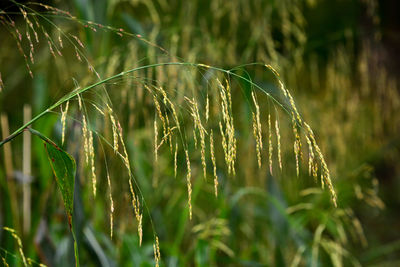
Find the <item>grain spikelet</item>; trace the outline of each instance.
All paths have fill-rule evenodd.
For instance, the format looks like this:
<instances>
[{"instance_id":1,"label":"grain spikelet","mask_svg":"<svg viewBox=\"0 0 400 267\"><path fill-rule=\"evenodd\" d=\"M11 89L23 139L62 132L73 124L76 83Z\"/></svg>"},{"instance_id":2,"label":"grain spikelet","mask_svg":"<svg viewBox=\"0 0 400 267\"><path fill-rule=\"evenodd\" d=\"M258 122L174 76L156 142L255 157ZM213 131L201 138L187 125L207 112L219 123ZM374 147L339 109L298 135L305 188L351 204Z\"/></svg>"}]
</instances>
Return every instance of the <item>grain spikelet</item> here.
<instances>
[{"instance_id":1,"label":"grain spikelet","mask_svg":"<svg viewBox=\"0 0 400 267\"><path fill-rule=\"evenodd\" d=\"M79 107L79 110L82 110L82 100L80 94L77 94ZM78 86L75 90L79 89L79 88Z\"/></svg>"},{"instance_id":2,"label":"grain spikelet","mask_svg":"<svg viewBox=\"0 0 400 267\"><path fill-rule=\"evenodd\" d=\"M113 146L114 152L117 152L119 147L118 138L117 126L115 118L113 115L113 111L109 105L107 103L107 108L110 119L112 124L113 140Z\"/></svg>"},{"instance_id":3,"label":"grain spikelet","mask_svg":"<svg viewBox=\"0 0 400 267\"><path fill-rule=\"evenodd\" d=\"M81 47L84 48L84 46L80 39L76 36L72 34L69 35L72 36Z\"/></svg>"},{"instance_id":4,"label":"grain spikelet","mask_svg":"<svg viewBox=\"0 0 400 267\"><path fill-rule=\"evenodd\" d=\"M252 113L253 123L253 134L256 141L256 148L258 164L259 168L261 167L261 154L259 140L257 130L257 123L256 116L253 111Z\"/></svg>"},{"instance_id":5,"label":"grain spikelet","mask_svg":"<svg viewBox=\"0 0 400 267\"><path fill-rule=\"evenodd\" d=\"M199 63L198 66L201 67L207 68L205 69L212 68L210 66L205 64Z\"/></svg>"},{"instance_id":6,"label":"grain spikelet","mask_svg":"<svg viewBox=\"0 0 400 267\"><path fill-rule=\"evenodd\" d=\"M75 48L75 55L77 59L81 62L82 62L82 60L79 54L79 52L76 46Z\"/></svg>"},{"instance_id":7,"label":"grain spikelet","mask_svg":"<svg viewBox=\"0 0 400 267\"><path fill-rule=\"evenodd\" d=\"M93 195L96 196L96 184L97 182L95 170L95 164L94 160L95 158L94 153L93 136L92 131L89 131L89 154L91 167L92 179Z\"/></svg>"},{"instance_id":8,"label":"grain spikelet","mask_svg":"<svg viewBox=\"0 0 400 267\"><path fill-rule=\"evenodd\" d=\"M287 97L289 101L290 105L292 109L292 115L295 120L297 120L297 123L302 124L302 120L296 106L293 98L289 91L290 90L287 90L284 84L280 78L280 76L278 72L270 65L265 65L267 68L273 72L278 81L279 85L280 88L285 97Z\"/></svg>"},{"instance_id":9,"label":"grain spikelet","mask_svg":"<svg viewBox=\"0 0 400 267\"><path fill-rule=\"evenodd\" d=\"M293 145L296 162L296 170L297 178L299 175L299 158L301 158L301 143L300 136L298 132L298 128L296 122L293 112L292 113L292 125L293 133L295 138L294 145Z\"/></svg>"},{"instance_id":10,"label":"grain spikelet","mask_svg":"<svg viewBox=\"0 0 400 267\"><path fill-rule=\"evenodd\" d=\"M192 202L191 204L192 198L192 193L191 176L191 169L189 156L188 151L189 150L185 149L186 160L187 166L187 177L186 175L187 181L188 199L189 213L190 221L192 218Z\"/></svg>"},{"instance_id":11,"label":"grain spikelet","mask_svg":"<svg viewBox=\"0 0 400 267\"><path fill-rule=\"evenodd\" d=\"M302 120L298 111L297 110L294 100L289 91L286 88L287 95L289 99L290 103L295 115L296 115L296 119L297 121L300 125L302 124ZM294 116L293 113L292 111L292 116Z\"/></svg>"},{"instance_id":12,"label":"grain spikelet","mask_svg":"<svg viewBox=\"0 0 400 267\"><path fill-rule=\"evenodd\" d=\"M227 146L226 136L225 135L222 124L223 123L219 122L219 126L220 132L222 138L221 142L225 157L226 164L229 165L228 151Z\"/></svg>"},{"instance_id":13,"label":"grain spikelet","mask_svg":"<svg viewBox=\"0 0 400 267\"><path fill-rule=\"evenodd\" d=\"M272 138L272 134L271 117L269 113L268 115L268 121L269 137L269 165L271 176L272 174L272 157L273 153Z\"/></svg>"},{"instance_id":14,"label":"grain spikelet","mask_svg":"<svg viewBox=\"0 0 400 267\"><path fill-rule=\"evenodd\" d=\"M154 157L156 163L158 160L158 135L157 122L155 118L154 123Z\"/></svg>"},{"instance_id":15,"label":"grain spikelet","mask_svg":"<svg viewBox=\"0 0 400 267\"><path fill-rule=\"evenodd\" d=\"M61 106L61 115L62 131L62 145L64 144L65 134L66 118L68 111L69 105L69 101L67 101L66 106L64 111L63 111Z\"/></svg>"},{"instance_id":16,"label":"grain spikelet","mask_svg":"<svg viewBox=\"0 0 400 267\"><path fill-rule=\"evenodd\" d=\"M326 184L331 195L331 199L335 207L337 206L337 197L332 184L329 170L326 163L322 153L320 149L315 140L315 138L312 130L310 126L305 122L304 123L305 128L306 126L307 133L310 140L317 156L318 156L321 167L321 184Z\"/></svg>"},{"instance_id":17,"label":"grain spikelet","mask_svg":"<svg viewBox=\"0 0 400 267\"><path fill-rule=\"evenodd\" d=\"M252 98L256 109L256 113L252 112L253 120L253 134L256 140L256 146L258 163L259 169L261 166L261 151L263 147L262 138L262 132L260 118L260 111L259 106L256 99L254 91L252 91Z\"/></svg>"},{"instance_id":18,"label":"grain spikelet","mask_svg":"<svg viewBox=\"0 0 400 267\"><path fill-rule=\"evenodd\" d=\"M55 52L54 51L51 37L49 35L44 28L45 27L41 27L42 29L42 31L46 39L48 44L49 50L53 57L56 58Z\"/></svg>"},{"instance_id":19,"label":"grain spikelet","mask_svg":"<svg viewBox=\"0 0 400 267\"><path fill-rule=\"evenodd\" d=\"M172 111L173 117L175 121L176 127L177 125L178 130L180 130L180 125L178 117L176 112L175 105L171 102L169 98L166 98L166 100L168 103Z\"/></svg>"},{"instance_id":20,"label":"grain spikelet","mask_svg":"<svg viewBox=\"0 0 400 267\"><path fill-rule=\"evenodd\" d=\"M37 32L36 32L32 22L30 20L26 11L20 6L19 7L19 8L21 12L23 15L24 19L26 22L26 23L33 32L34 33L36 42L39 43L38 35Z\"/></svg>"},{"instance_id":21,"label":"grain spikelet","mask_svg":"<svg viewBox=\"0 0 400 267\"><path fill-rule=\"evenodd\" d=\"M297 142L295 141L293 144L294 153L295 153L296 169L296 174L298 178L299 176L299 161L298 146Z\"/></svg>"},{"instance_id":22,"label":"grain spikelet","mask_svg":"<svg viewBox=\"0 0 400 267\"><path fill-rule=\"evenodd\" d=\"M157 99L156 95L153 95L153 100L156 107L157 113L159 117L162 122L163 128L163 137L160 144L155 143L156 146L159 147L163 144L163 142L169 143L171 154L172 152L172 128L170 127L169 118L167 114L163 115L159 102ZM169 103L172 109L174 114L174 118L176 121L179 126L179 123L176 114L175 109L172 103L167 96L166 92L165 91L162 87L156 87L156 88L163 96L163 101L164 105L168 105L166 104ZM151 89L147 86L145 88L151 92ZM156 159L157 162L157 155L155 155Z\"/></svg>"},{"instance_id":23,"label":"grain spikelet","mask_svg":"<svg viewBox=\"0 0 400 267\"><path fill-rule=\"evenodd\" d=\"M160 139L162 140L158 143L157 147L157 151L164 143L170 143L170 150L172 154L172 138L174 130L177 128L176 126L172 127L172 128L168 126L167 130L167 134ZM158 141L158 127L157 129L157 143Z\"/></svg>"},{"instance_id":24,"label":"grain spikelet","mask_svg":"<svg viewBox=\"0 0 400 267\"><path fill-rule=\"evenodd\" d=\"M59 34L58 37L58 41L61 48L63 48L63 42L61 36L61 34Z\"/></svg>"},{"instance_id":25,"label":"grain spikelet","mask_svg":"<svg viewBox=\"0 0 400 267\"><path fill-rule=\"evenodd\" d=\"M142 225L143 214L140 214L138 222L138 231L139 239L139 243L140 247L142 245L143 235L143 229L142 227L143 223Z\"/></svg>"},{"instance_id":26,"label":"grain spikelet","mask_svg":"<svg viewBox=\"0 0 400 267\"><path fill-rule=\"evenodd\" d=\"M123 139L123 130L118 120L117 124L118 128L118 134L119 140L121 144L123 152L123 156L122 157L124 161L124 163L128 171L129 177L129 187L132 199L132 205L138 225L138 230L139 240L140 246L142 243L143 232L142 225L142 218L143 214L141 214L140 209L140 202L136 195L134 190L133 187L132 180L134 179L132 173L130 166L129 160L129 156L126 149L125 143Z\"/></svg>"},{"instance_id":27,"label":"grain spikelet","mask_svg":"<svg viewBox=\"0 0 400 267\"><path fill-rule=\"evenodd\" d=\"M277 149L279 166L282 171L282 164L281 151L281 147L280 138L281 140L279 125L278 119L275 120L275 125L277 140Z\"/></svg>"},{"instance_id":28,"label":"grain spikelet","mask_svg":"<svg viewBox=\"0 0 400 267\"><path fill-rule=\"evenodd\" d=\"M171 154L172 152L172 140L173 132L174 128L175 128L177 127L172 127L172 129L170 126L168 114L166 114L167 124L168 125L167 132L167 136L165 138L169 137L168 138L168 141L170 149Z\"/></svg>"},{"instance_id":29,"label":"grain spikelet","mask_svg":"<svg viewBox=\"0 0 400 267\"><path fill-rule=\"evenodd\" d=\"M222 145L224 150L226 163L228 168L228 173L235 175L236 146L236 142L234 125L232 113L232 106L230 88L228 81L226 81L226 86L224 87L221 82L217 79L221 100L221 110L224 123L226 127L223 127L221 122L219 123L222 139Z\"/></svg>"},{"instance_id":30,"label":"grain spikelet","mask_svg":"<svg viewBox=\"0 0 400 267\"><path fill-rule=\"evenodd\" d=\"M196 123L193 129L193 137L195 148L196 149L197 149L198 139L197 140L197 135L196 130L197 126Z\"/></svg>"},{"instance_id":31,"label":"grain spikelet","mask_svg":"<svg viewBox=\"0 0 400 267\"><path fill-rule=\"evenodd\" d=\"M214 143L213 136L213 132L211 129L210 138L210 150L211 158L213 166L214 182L214 187L215 195L217 198L218 194L218 178L216 168L216 161L214 151Z\"/></svg>"},{"instance_id":32,"label":"grain spikelet","mask_svg":"<svg viewBox=\"0 0 400 267\"><path fill-rule=\"evenodd\" d=\"M15 40L19 51L24 58L25 64L29 74L33 79L33 74L31 69L30 66L28 58L23 49L21 43L22 39L22 35L18 30L16 26L14 21L11 18L10 21L6 21L3 17L0 17L0 21L3 25L6 24L10 25L12 29L16 30L15 31L15 35L13 32L12 35Z\"/></svg>"},{"instance_id":33,"label":"grain spikelet","mask_svg":"<svg viewBox=\"0 0 400 267\"><path fill-rule=\"evenodd\" d=\"M9 267L8 263L7 263L5 258L3 257L1 257L3 264L5 267Z\"/></svg>"},{"instance_id":34,"label":"grain spikelet","mask_svg":"<svg viewBox=\"0 0 400 267\"><path fill-rule=\"evenodd\" d=\"M0 75L0 91L1 93L4 87L3 80L2 82L1 72Z\"/></svg>"},{"instance_id":35,"label":"grain spikelet","mask_svg":"<svg viewBox=\"0 0 400 267\"><path fill-rule=\"evenodd\" d=\"M118 128L118 134L119 140L121 144L122 148L124 154L123 155L124 163L129 172L130 177L131 175L131 170L129 162L129 157L126 148L125 143L123 139L123 135L122 128L118 120L117 124Z\"/></svg>"},{"instance_id":36,"label":"grain spikelet","mask_svg":"<svg viewBox=\"0 0 400 267\"><path fill-rule=\"evenodd\" d=\"M203 169L204 178L206 178L206 169L205 148L205 137L206 131L203 126L201 120L199 112L198 105L195 99L190 100L189 98L185 97L185 99L189 102L191 110L191 114L193 118L194 122L194 131L197 129L199 133L200 137L201 156L201 160ZM193 134L196 135L196 133Z\"/></svg>"},{"instance_id":37,"label":"grain spikelet","mask_svg":"<svg viewBox=\"0 0 400 267\"><path fill-rule=\"evenodd\" d=\"M159 264L161 257L159 246L159 240L157 235L155 238L155 243L153 245L154 254L155 262L155 266L158 267L159 267Z\"/></svg>"},{"instance_id":38,"label":"grain spikelet","mask_svg":"<svg viewBox=\"0 0 400 267\"><path fill-rule=\"evenodd\" d=\"M280 88L285 97L287 97L287 90L286 90L284 85L282 81L280 80L280 76L278 72L270 65L268 64L269 65L265 65L268 69L272 71L276 77L278 81L279 85Z\"/></svg>"},{"instance_id":39,"label":"grain spikelet","mask_svg":"<svg viewBox=\"0 0 400 267\"><path fill-rule=\"evenodd\" d=\"M92 103L91 103L100 114L104 116L105 114L104 113L96 104Z\"/></svg>"},{"instance_id":40,"label":"grain spikelet","mask_svg":"<svg viewBox=\"0 0 400 267\"><path fill-rule=\"evenodd\" d=\"M208 122L209 116L209 95L207 91L206 104L206 122ZM1 81L1 76L0 79Z\"/></svg>"},{"instance_id":41,"label":"grain spikelet","mask_svg":"<svg viewBox=\"0 0 400 267\"><path fill-rule=\"evenodd\" d=\"M252 97L256 110L256 115L257 129L257 133L259 141L260 149L264 148L263 147L262 138L262 132L260 118L260 109L255 97L254 91L252 91Z\"/></svg>"},{"instance_id":42,"label":"grain spikelet","mask_svg":"<svg viewBox=\"0 0 400 267\"><path fill-rule=\"evenodd\" d=\"M30 65L28 61L28 59L25 53L24 53L21 45L20 42L17 41L17 45L19 50L24 57L25 61L25 64L29 74L30 74L31 78L33 78L33 73L31 69Z\"/></svg>"},{"instance_id":43,"label":"grain spikelet","mask_svg":"<svg viewBox=\"0 0 400 267\"><path fill-rule=\"evenodd\" d=\"M82 117L83 125L82 130L84 142L84 148L86 163L87 165L89 162L89 152L88 135L88 131L86 117L83 113Z\"/></svg>"},{"instance_id":44,"label":"grain spikelet","mask_svg":"<svg viewBox=\"0 0 400 267\"><path fill-rule=\"evenodd\" d=\"M309 155L308 167L309 171L309 175L311 176L311 173L316 180L317 173L314 171L315 167L314 159L315 157L312 144L309 137L306 134L305 138L308 145Z\"/></svg>"},{"instance_id":45,"label":"grain spikelet","mask_svg":"<svg viewBox=\"0 0 400 267\"><path fill-rule=\"evenodd\" d=\"M109 189L109 193L110 207L110 237L112 240L113 236L113 219L114 205L112 195L112 190L110 177L108 171L107 173L107 181Z\"/></svg>"},{"instance_id":46,"label":"grain spikelet","mask_svg":"<svg viewBox=\"0 0 400 267\"><path fill-rule=\"evenodd\" d=\"M164 118L163 114L161 110L161 107L156 97L157 96L153 96L153 100L156 107L157 112L159 117L162 122L163 128L163 135L166 136L167 134L167 126L165 116Z\"/></svg>"},{"instance_id":47,"label":"grain spikelet","mask_svg":"<svg viewBox=\"0 0 400 267\"><path fill-rule=\"evenodd\" d=\"M20 238L17 234L15 230L11 228L7 227L3 227L4 230L9 232L12 236L17 242L18 248L18 250L22 259L23 264L24 266L28 266L26 258L24 254L23 249L22 242Z\"/></svg>"},{"instance_id":48,"label":"grain spikelet","mask_svg":"<svg viewBox=\"0 0 400 267\"><path fill-rule=\"evenodd\" d=\"M38 35L33 25L28 16L26 11L21 7L19 5L19 8L23 16L26 23L29 27L26 28L26 34L27 38L30 48L30 57L32 64L34 63L33 56L34 51L34 47L30 36L29 29L31 29L34 34L36 42L37 43L39 43Z\"/></svg>"},{"instance_id":49,"label":"grain spikelet","mask_svg":"<svg viewBox=\"0 0 400 267\"><path fill-rule=\"evenodd\" d=\"M134 209L135 216L138 223L138 227L139 243L141 247L143 234L142 225L142 215L140 212L140 203L138 198L137 198L135 193L133 189L132 180L134 178L130 177L129 182L129 186L132 198L132 201L131 201L133 209Z\"/></svg>"},{"instance_id":50,"label":"grain spikelet","mask_svg":"<svg viewBox=\"0 0 400 267\"><path fill-rule=\"evenodd\" d=\"M177 162L178 146L178 142L176 142L175 146L174 161L174 176L176 179L177 171Z\"/></svg>"}]
</instances>

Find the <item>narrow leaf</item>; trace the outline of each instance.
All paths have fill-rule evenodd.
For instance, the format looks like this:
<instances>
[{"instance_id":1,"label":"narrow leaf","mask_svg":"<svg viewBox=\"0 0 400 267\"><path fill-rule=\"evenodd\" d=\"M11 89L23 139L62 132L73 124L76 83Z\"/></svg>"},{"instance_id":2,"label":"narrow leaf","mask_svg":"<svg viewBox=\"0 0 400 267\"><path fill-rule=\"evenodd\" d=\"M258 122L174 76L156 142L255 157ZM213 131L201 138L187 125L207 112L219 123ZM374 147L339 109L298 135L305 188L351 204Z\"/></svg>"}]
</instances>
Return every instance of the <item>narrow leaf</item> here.
<instances>
[{"instance_id":1,"label":"narrow leaf","mask_svg":"<svg viewBox=\"0 0 400 267\"><path fill-rule=\"evenodd\" d=\"M30 128L28 129L31 133L36 135L44 141L44 146L46 150L50 164L56 179L59 188L62 194L64 204L67 214L69 225L72 229L73 199L74 195L74 185L75 179L76 165L75 161L72 156L63 150L58 146L51 140L39 132Z\"/></svg>"}]
</instances>

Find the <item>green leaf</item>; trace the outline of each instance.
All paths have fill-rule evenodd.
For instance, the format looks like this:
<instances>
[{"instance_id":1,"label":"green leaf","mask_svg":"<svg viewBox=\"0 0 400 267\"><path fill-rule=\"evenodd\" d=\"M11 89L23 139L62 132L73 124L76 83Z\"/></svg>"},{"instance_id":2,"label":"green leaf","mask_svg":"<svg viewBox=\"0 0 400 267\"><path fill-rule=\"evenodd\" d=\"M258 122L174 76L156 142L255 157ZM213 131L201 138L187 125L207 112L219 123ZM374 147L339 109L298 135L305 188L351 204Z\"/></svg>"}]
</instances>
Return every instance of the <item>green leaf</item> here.
<instances>
[{"instance_id":1,"label":"green leaf","mask_svg":"<svg viewBox=\"0 0 400 267\"><path fill-rule=\"evenodd\" d=\"M74 197L74 188L76 168L76 164L74 158L58 146L51 140L39 132L33 129L28 128L31 133L36 135L44 141L44 146L46 150L49 161L57 182L59 188L62 194L63 199L65 208L67 213L69 225L71 229L72 227L73 201Z\"/></svg>"},{"instance_id":2,"label":"green leaf","mask_svg":"<svg viewBox=\"0 0 400 267\"><path fill-rule=\"evenodd\" d=\"M76 164L74 158L58 146L51 140L45 136L41 133L29 127L25 129L27 129L33 134L41 138L44 142L44 146L46 150L49 161L57 182L59 188L62 194L64 204L67 214L69 225L74 241L75 266L79 267L79 257L77 240L74 229L73 222L73 216L74 189L76 169Z\"/></svg>"},{"instance_id":3,"label":"green leaf","mask_svg":"<svg viewBox=\"0 0 400 267\"><path fill-rule=\"evenodd\" d=\"M59 187L61 191L67 213L70 226L71 226L71 222L73 209L73 202L74 186L76 166L74 159L67 153L59 148L49 143L44 142L48 157Z\"/></svg>"}]
</instances>

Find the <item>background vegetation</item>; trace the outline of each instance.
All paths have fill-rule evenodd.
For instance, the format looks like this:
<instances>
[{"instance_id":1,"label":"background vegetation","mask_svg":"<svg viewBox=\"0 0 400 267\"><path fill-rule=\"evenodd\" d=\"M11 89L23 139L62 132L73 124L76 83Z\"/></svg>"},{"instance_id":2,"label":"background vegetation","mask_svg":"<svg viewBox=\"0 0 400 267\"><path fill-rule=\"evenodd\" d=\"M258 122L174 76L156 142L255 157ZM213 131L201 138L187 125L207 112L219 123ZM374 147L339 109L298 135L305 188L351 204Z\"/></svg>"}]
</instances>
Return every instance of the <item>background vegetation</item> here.
<instances>
[{"instance_id":1,"label":"background vegetation","mask_svg":"<svg viewBox=\"0 0 400 267\"><path fill-rule=\"evenodd\" d=\"M81 264L85 266L150 266L158 263L153 250L156 235L158 239L162 266L398 266L400 262L399 195L400 101L398 83L399 11L397 1L253 0L204 0L54 1L42 5L30 3L23 7L8 1L1 3L0 100L2 140L21 126L30 112L35 116L76 88L83 88L98 81L97 74L103 79L133 68L167 62L188 62L205 64L197 67L167 65L145 69L119 77L81 95L86 111L81 111L78 97L71 99L67 114L63 148L75 158L77 165L74 214ZM63 201L41 140L33 136L29 147L29 134L25 133L0 149L0 254L2 263L16 266L25 264L19 249L23 245L24 255L33 260L32 265L71 266L75 265L73 242L69 229ZM264 145L261 169L257 165L257 143L253 137L252 114L256 110L251 96L252 84L204 66L213 66L232 71L258 85L275 97L280 89L278 79L262 64L269 64L276 70L294 98L302 117L312 128L329 168L338 199L336 208L331 202L329 192L309 175L307 142L302 135L302 156L298 177L293 142L292 116L283 110L291 104L279 99L283 108L261 93L256 95L261 114ZM160 87L164 88L177 106L184 131L183 146L190 151L193 218L189 218L185 149L178 150L175 175L174 153L166 138L156 157L154 150L154 121L158 126L158 143L163 139L163 122L154 103L157 98L164 113L168 111ZM216 108L219 95L217 77L226 88L225 78L230 82L232 95L232 114L238 146L235 167L236 175L231 175L225 165L217 119L221 112ZM207 158L207 180L203 176L200 134L196 150L190 102L183 95L198 102L201 120L205 120L207 104L210 100L210 118L207 122L207 154L210 130L214 131L219 195L215 196L211 158ZM113 144L116 126L106 114L113 114L120 123L136 183L135 188L143 210L143 240L140 246L137 217L131 203L128 172ZM64 104L37 121L31 126L62 146ZM95 131L94 144L97 193L93 195L91 168L85 161L82 112L87 118L89 130ZM279 121L282 165L279 169L277 138L274 132L272 167L270 172L268 113L272 118L272 129ZM32 27L24 16L24 11L33 23ZM113 225L109 220L113 208ZM33 29L37 31L38 43Z\"/></svg>"}]
</instances>

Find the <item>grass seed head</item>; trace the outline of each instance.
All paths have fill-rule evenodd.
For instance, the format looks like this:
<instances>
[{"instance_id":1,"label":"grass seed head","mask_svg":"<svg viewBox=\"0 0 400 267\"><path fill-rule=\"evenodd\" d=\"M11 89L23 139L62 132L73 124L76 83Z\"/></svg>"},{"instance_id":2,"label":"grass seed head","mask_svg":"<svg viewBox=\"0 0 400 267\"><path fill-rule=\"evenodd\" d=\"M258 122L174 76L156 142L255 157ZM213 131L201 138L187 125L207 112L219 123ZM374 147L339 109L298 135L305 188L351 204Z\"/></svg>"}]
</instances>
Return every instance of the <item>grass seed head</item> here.
<instances>
[{"instance_id":1,"label":"grass seed head","mask_svg":"<svg viewBox=\"0 0 400 267\"><path fill-rule=\"evenodd\" d=\"M0 91L1 93L4 87L4 84L2 80L1 73L0 74Z\"/></svg>"},{"instance_id":2,"label":"grass seed head","mask_svg":"<svg viewBox=\"0 0 400 267\"><path fill-rule=\"evenodd\" d=\"M109 105L107 103L107 108L110 119L112 124L113 140L113 147L115 154L118 150L119 146L118 140L119 138L118 129L117 131L117 126L115 118L113 115L113 111Z\"/></svg>"},{"instance_id":3,"label":"grass seed head","mask_svg":"<svg viewBox=\"0 0 400 267\"><path fill-rule=\"evenodd\" d=\"M337 196L332 184L332 183L329 170L326 163L323 155L317 143L316 143L314 135L312 130L310 126L305 122L304 121L304 125L307 132L309 138L312 144L314 150L319 160L321 167L321 183L322 187L325 183L328 187L328 189L330 193L332 202L336 208L337 204Z\"/></svg>"},{"instance_id":4,"label":"grass seed head","mask_svg":"<svg viewBox=\"0 0 400 267\"><path fill-rule=\"evenodd\" d=\"M109 193L110 207L110 237L112 240L113 236L113 222L114 204L112 194L111 180L108 171L107 174L107 181L109 189Z\"/></svg>"},{"instance_id":5,"label":"grass seed head","mask_svg":"<svg viewBox=\"0 0 400 267\"><path fill-rule=\"evenodd\" d=\"M177 162L178 146L178 142L176 142L175 145L174 161L174 176L176 179L177 173Z\"/></svg>"},{"instance_id":6,"label":"grass seed head","mask_svg":"<svg viewBox=\"0 0 400 267\"><path fill-rule=\"evenodd\" d=\"M154 158L156 163L158 160L158 135L157 122L155 118L154 121Z\"/></svg>"},{"instance_id":7,"label":"grass seed head","mask_svg":"<svg viewBox=\"0 0 400 267\"><path fill-rule=\"evenodd\" d=\"M281 140L279 125L278 119L276 119L275 122L275 127L277 139L277 149L278 157L279 167L281 171L282 169L282 164L281 149L281 145L280 138Z\"/></svg>"},{"instance_id":8,"label":"grass seed head","mask_svg":"<svg viewBox=\"0 0 400 267\"><path fill-rule=\"evenodd\" d=\"M9 267L9 265L4 257L1 256L2 261L4 266L7 267Z\"/></svg>"},{"instance_id":9,"label":"grass seed head","mask_svg":"<svg viewBox=\"0 0 400 267\"><path fill-rule=\"evenodd\" d=\"M192 218L192 193L191 176L191 167L190 163L189 154L187 149L185 149L186 160L187 166L187 174L186 178L187 182L188 200L189 214L190 221Z\"/></svg>"},{"instance_id":10,"label":"grass seed head","mask_svg":"<svg viewBox=\"0 0 400 267\"><path fill-rule=\"evenodd\" d=\"M89 148L88 133L88 129L87 124L86 117L83 113L82 118L83 125L82 130L84 142L84 147L86 163L87 165L89 162Z\"/></svg>"},{"instance_id":11,"label":"grass seed head","mask_svg":"<svg viewBox=\"0 0 400 267\"><path fill-rule=\"evenodd\" d=\"M185 98L189 103L191 111L191 115L193 119L194 123L194 136L196 136L196 129L198 130L200 138L201 156L201 161L203 169L204 178L206 178L206 167L205 146L205 137L206 131L203 126L201 120L199 112L198 105L194 98L191 101L189 98ZM195 140L195 145L197 142L197 140Z\"/></svg>"},{"instance_id":12,"label":"grass seed head","mask_svg":"<svg viewBox=\"0 0 400 267\"><path fill-rule=\"evenodd\" d=\"M89 153L91 169L92 179L93 195L96 196L96 187L97 181L95 169L95 158L93 140L93 135L92 131L89 131Z\"/></svg>"},{"instance_id":13,"label":"grass seed head","mask_svg":"<svg viewBox=\"0 0 400 267\"><path fill-rule=\"evenodd\" d=\"M155 264L156 267L159 267L159 264L161 257L159 245L159 241L158 236L155 236L155 243L153 245L154 254Z\"/></svg>"},{"instance_id":14,"label":"grass seed head","mask_svg":"<svg viewBox=\"0 0 400 267\"><path fill-rule=\"evenodd\" d=\"M222 140L222 145L224 150L225 158L226 163L228 168L228 173L235 175L236 146L235 130L234 125L232 113L232 106L230 88L228 81L226 81L226 86L223 86L221 82L217 79L221 100L220 104L221 104L222 117L224 124L224 128L221 122L219 123Z\"/></svg>"},{"instance_id":15,"label":"grass seed head","mask_svg":"<svg viewBox=\"0 0 400 267\"><path fill-rule=\"evenodd\" d=\"M64 144L65 134L66 118L68 111L69 105L69 101L67 101L66 106L64 112L62 109L62 105L61 108L61 115L62 113L61 117L62 131L62 144Z\"/></svg>"},{"instance_id":16,"label":"grass seed head","mask_svg":"<svg viewBox=\"0 0 400 267\"><path fill-rule=\"evenodd\" d=\"M256 143L256 147L257 157L258 167L261 168L261 151L260 147L259 138L257 130L258 127L257 124L256 116L253 111L252 113L253 123L253 133Z\"/></svg>"},{"instance_id":17,"label":"grass seed head","mask_svg":"<svg viewBox=\"0 0 400 267\"><path fill-rule=\"evenodd\" d=\"M210 113L209 108L209 95L207 91L206 104L206 122L208 122L209 116L209 111Z\"/></svg>"},{"instance_id":18,"label":"grass seed head","mask_svg":"<svg viewBox=\"0 0 400 267\"><path fill-rule=\"evenodd\" d=\"M22 259L23 264L24 266L28 266L27 260L23 251L23 247L22 242L20 238L14 229L7 227L3 227L4 230L9 232L12 236L17 242L18 248L18 250Z\"/></svg>"},{"instance_id":19,"label":"grass seed head","mask_svg":"<svg viewBox=\"0 0 400 267\"><path fill-rule=\"evenodd\" d=\"M137 198L135 193L133 187L132 181L133 177L132 178L130 174L129 181L129 186L131 194L132 199L131 203L134 210L135 215L138 225L139 244L141 245L142 243L143 235L142 218L143 214L140 211L140 203L138 198Z\"/></svg>"},{"instance_id":20,"label":"grass seed head","mask_svg":"<svg viewBox=\"0 0 400 267\"><path fill-rule=\"evenodd\" d=\"M218 179L216 166L216 162L214 148L213 132L211 129L210 138L210 150L211 158L213 166L214 184L214 188L216 198L218 195Z\"/></svg>"},{"instance_id":21,"label":"grass seed head","mask_svg":"<svg viewBox=\"0 0 400 267\"><path fill-rule=\"evenodd\" d=\"M272 134L271 117L269 113L268 116L268 122L269 138L269 167L271 175L272 175L273 171L272 173L273 158L272 160L273 152L272 138Z\"/></svg>"}]
</instances>

